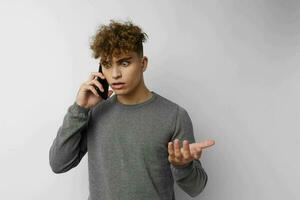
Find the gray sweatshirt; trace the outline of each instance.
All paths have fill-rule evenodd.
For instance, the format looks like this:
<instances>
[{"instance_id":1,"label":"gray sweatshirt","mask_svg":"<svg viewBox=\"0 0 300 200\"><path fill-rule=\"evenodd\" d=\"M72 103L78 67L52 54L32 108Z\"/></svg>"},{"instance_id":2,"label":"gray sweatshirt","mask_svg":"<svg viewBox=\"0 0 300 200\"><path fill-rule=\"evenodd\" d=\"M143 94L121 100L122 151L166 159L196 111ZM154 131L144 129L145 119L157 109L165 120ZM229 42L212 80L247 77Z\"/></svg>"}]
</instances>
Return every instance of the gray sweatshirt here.
<instances>
[{"instance_id":1,"label":"gray sweatshirt","mask_svg":"<svg viewBox=\"0 0 300 200\"><path fill-rule=\"evenodd\" d=\"M130 105L123 104L117 100L116 95L102 101L92 108L85 108L80 106L75 102L69 107L50 149L49 154L49 160L51 168L54 173L64 173L77 166L80 162L84 155L88 152L89 191L88 200L175 200L174 191L174 179L182 190L193 198L202 192L206 185L208 177L199 160L193 160L189 165L181 166L173 166L168 160L168 142L178 138L182 142L185 138L191 143L195 142L192 122L186 110L182 107L151 90L152 94L151 98L141 103Z\"/></svg>"}]
</instances>

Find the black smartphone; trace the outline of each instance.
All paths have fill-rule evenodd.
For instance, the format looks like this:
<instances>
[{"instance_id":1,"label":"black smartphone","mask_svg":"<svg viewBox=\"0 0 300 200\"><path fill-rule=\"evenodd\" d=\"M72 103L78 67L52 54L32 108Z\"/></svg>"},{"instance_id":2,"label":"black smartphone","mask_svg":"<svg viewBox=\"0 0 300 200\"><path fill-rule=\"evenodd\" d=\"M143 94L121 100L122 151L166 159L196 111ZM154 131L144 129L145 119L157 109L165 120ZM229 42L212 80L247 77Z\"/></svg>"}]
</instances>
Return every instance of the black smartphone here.
<instances>
[{"instance_id":1,"label":"black smartphone","mask_svg":"<svg viewBox=\"0 0 300 200\"><path fill-rule=\"evenodd\" d=\"M104 92L101 91L101 89L100 91L98 87L95 87L95 88L97 92L102 98L106 100L108 97L108 93L109 85L106 79L102 79L99 77L97 77L97 81L100 82L104 90ZM102 68L101 63L99 63L99 67L98 72L101 72L102 74Z\"/></svg>"}]
</instances>

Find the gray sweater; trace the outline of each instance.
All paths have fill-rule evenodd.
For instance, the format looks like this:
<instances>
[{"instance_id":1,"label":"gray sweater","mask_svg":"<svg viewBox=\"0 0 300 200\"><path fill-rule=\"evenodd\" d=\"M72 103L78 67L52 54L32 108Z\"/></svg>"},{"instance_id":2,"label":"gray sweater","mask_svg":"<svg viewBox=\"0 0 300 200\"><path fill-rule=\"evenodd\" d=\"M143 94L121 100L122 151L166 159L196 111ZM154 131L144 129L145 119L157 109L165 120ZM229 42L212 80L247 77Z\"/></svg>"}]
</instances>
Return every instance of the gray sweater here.
<instances>
[{"instance_id":1,"label":"gray sweater","mask_svg":"<svg viewBox=\"0 0 300 200\"><path fill-rule=\"evenodd\" d=\"M77 166L80 162L84 155L88 152L89 190L88 200L175 200L174 191L174 179L182 190L192 197L199 195L205 187L207 182L207 175L199 160L193 160L188 166L173 166L168 160L168 142L178 138L182 142L185 138L191 143L195 142L192 122L186 110L182 107L151 90L153 97L141 103L130 105L123 104L117 100L116 95L102 101L92 108L88 109L80 106L75 102L69 107L50 149L49 154L49 160L51 168L54 173L64 173Z\"/></svg>"}]
</instances>

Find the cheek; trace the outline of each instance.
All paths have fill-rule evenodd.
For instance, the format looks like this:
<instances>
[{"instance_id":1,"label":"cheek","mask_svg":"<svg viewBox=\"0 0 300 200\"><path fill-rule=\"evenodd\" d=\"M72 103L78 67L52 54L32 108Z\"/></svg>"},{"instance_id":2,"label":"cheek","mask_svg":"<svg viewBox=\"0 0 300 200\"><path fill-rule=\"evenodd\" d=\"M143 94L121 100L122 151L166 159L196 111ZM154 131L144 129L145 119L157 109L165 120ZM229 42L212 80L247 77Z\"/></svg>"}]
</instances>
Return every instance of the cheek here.
<instances>
[{"instance_id":1,"label":"cheek","mask_svg":"<svg viewBox=\"0 0 300 200\"><path fill-rule=\"evenodd\" d=\"M126 73L127 80L131 83L138 83L140 81L141 77L141 72L136 69L128 71L127 75Z\"/></svg>"}]
</instances>

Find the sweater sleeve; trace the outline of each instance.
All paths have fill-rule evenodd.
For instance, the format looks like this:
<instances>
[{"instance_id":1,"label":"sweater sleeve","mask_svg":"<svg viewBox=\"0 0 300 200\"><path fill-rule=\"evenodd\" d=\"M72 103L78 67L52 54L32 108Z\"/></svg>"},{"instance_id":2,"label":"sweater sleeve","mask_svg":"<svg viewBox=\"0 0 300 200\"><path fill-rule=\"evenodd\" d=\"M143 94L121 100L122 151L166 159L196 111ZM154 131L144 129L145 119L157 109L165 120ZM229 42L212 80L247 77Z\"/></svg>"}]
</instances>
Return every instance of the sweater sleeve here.
<instances>
[{"instance_id":1,"label":"sweater sleeve","mask_svg":"<svg viewBox=\"0 0 300 200\"><path fill-rule=\"evenodd\" d=\"M62 125L59 128L56 136L49 151L49 161L51 168L54 173L64 173L77 166L87 151L87 141L86 132L88 124L91 114L91 109L82 107L75 102L68 108L68 110L64 117Z\"/></svg>"},{"instance_id":2,"label":"sweater sleeve","mask_svg":"<svg viewBox=\"0 0 300 200\"><path fill-rule=\"evenodd\" d=\"M195 159L187 165L183 166L175 166L171 164L170 165L173 176L178 186L191 197L195 197L199 195L204 189L206 185L208 177L200 161ZM186 110L178 105L178 109L174 133L171 139L173 142L177 137L181 143L181 148L183 140L188 140L190 144L195 142L192 122Z\"/></svg>"}]
</instances>

